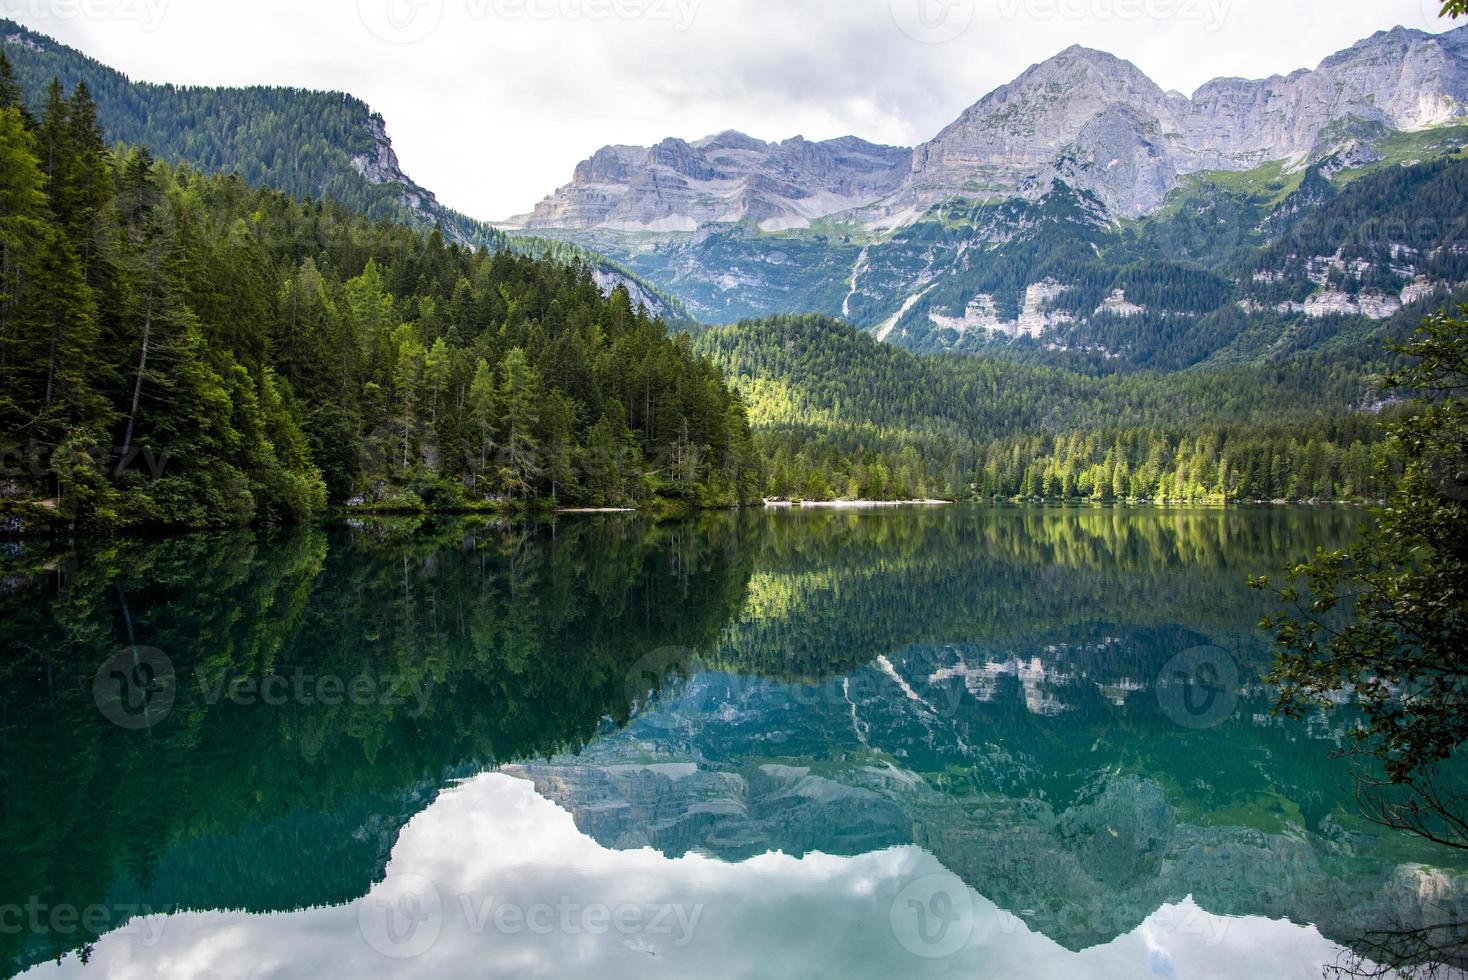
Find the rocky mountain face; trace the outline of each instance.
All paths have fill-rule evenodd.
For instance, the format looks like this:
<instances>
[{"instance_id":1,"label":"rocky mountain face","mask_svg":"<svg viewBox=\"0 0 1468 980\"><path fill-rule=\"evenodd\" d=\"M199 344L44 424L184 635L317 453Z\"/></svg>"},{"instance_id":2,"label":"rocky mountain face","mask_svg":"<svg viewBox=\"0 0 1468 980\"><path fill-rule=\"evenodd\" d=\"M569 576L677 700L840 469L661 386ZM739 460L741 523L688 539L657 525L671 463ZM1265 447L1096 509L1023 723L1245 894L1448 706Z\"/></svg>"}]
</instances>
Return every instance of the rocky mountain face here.
<instances>
[{"instance_id":1,"label":"rocky mountain face","mask_svg":"<svg viewBox=\"0 0 1468 980\"><path fill-rule=\"evenodd\" d=\"M1307 70L1261 80L1216 79L1191 96L1164 91L1133 64L1103 52L1074 45L983 97L935 137L911 151L868 144L851 136L818 144L798 138L770 145L732 131L692 143L671 138L653 147L608 146L577 166L573 180L512 223L534 228L603 228L620 230L691 231L702 224L749 222L768 232L804 226L812 218L853 210L878 223L911 221L942 200L1040 197L1059 179L1095 195L1113 215L1132 218L1157 210L1182 175L1204 171L1242 171L1276 159L1298 164L1350 147L1363 131L1414 131L1463 119L1468 103L1468 27L1438 35L1400 28L1373 36Z\"/></svg>"},{"instance_id":2,"label":"rocky mountain face","mask_svg":"<svg viewBox=\"0 0 1468 980\"><path fill-rule=\"evenodd\" d=\"M854 855L907 844L921 845L979 893L1069 950L1101 945L1136 928L1160 907L1191 896L1209 913L1311 922L1334 941L1347 942L1386 923L1424 923L1434 919L1436 902L1462 895L1468 875L1393 857L1371 835L1342 819L1347 810L1319 805L1307 816L1243 789L1251 760L1304 757L1264 721L1232 729L1237 760L1201 767L1195 754L1154 749L1181 740L1148 715L1155 698L1147 683L1116 672L1079 669L1064 655L1002 656L968 647L913 647L836 680L805 688L714 673L698 674L635 719L627 731L603 738L576 756L505 768L572 813L579 829L610 849L653 848L672 858L697 852L736 862L764 853ZM1126 716L1135 745L1103 732L1112 714ZM1186 783L1195 798L1218 804L1180 805L1175 787ZM1278 789L1286 798L1303 786Z\"/></svg>"},{"instance_id":3,"label":"rocky mountain face","mask_svg":"<svg viewBox=\"0 0 1468 980\"><path fill-rule=\"evenodd\" d=\"M1468 27L1437 35L1399 28L1372 36L1322 62L1318 68L1261 80L1217 79L1202 86L1192 97L1164 91L1130 63L1101 52L1075 46L1023 73L1018 79L990 93L932 140L915 149L907 198L921 205L952 197L990 198L1041 194L1059 177L1096 195L1116 215L1133 218L1157 210L1183 174L1205 171L1244 171L1270 161L1308 162L1351 145L1362 127L1391 131L1414 131L1462 119L1468 99Z\"/></svg>"},{"instance_id":4,"label":"rocky mountain face","mask_svg":"<svg viewBox=\"0 0 1468 980\"><path fill-rule=\"evenodd\" d=\"M466 244L473 244L478 236L462 223L462 219L441 205L434 194L410 178L402 169L382 116L371 111L362 122L362 127L370 137L371 146L349 158L352 168L371 185L389 187L397 193L399 204L419 222L447 228L449 237Z\"/></svg>"},{"instance_id":5,"label":"rocky mountain face","mask_svg":"<svg viewBox=\"0 0 1468 980\"><path fill-rule=\"evenodd\" d=\"M1076 46L1024 72L1019 78L987 95L931 140L914 150L912 173L900 201L922 207L950 197L988 199L1035 195L1063 172L1081 186L1093 185L1116 191L1107 203L1122 213L1138 211L1138 202L1154 203L1176 183L1178 168L1166 123L1178 106L1135 66L1108 54Z\"/></svg>"},{"instance_id":6,"label":"rocky mountain face","mask_svg":"<svg viewBox=\"0 0 1468 980\"><path fill-rule=\"evenodd\" d=\"M1418 130L1462 118L1468 93L1468 27L1436 35L1400 28L1372 36L1324 60L1315 71L1300 71L1259 81L1220 78L1202 86L1188 102L1180 121L1187 145L1202 156L1203 163L1232 160L1238 169L1266 160L1334 150L1329 140L1342 134L1334 126L1360 120L1398 130Z\"/></svg>"},{"instance_id":7,"label":"rocky mountain face","mask_svg":"<svg viewBox=\"0 0 1468 980\"><path fill-rule=\"evenodd\" d=\"M779 143L766 143L732 130L693 142L669 138L652 147L606 146L577 166L572 182L542 201L531 213L512 220L512 224L531 229L604 227L622 230L689 231L704 223L752 223L767 231L808 226L811 219L868 205L899 187L910 166L911 150L880 146L852 137L817 143L798 137Z\"/></svg>"},{"instance_id":8,"label":"rocky mountain face","mask_svg":"<svg viewBox=\"0 0 1468 980\"><path fill-rule=\"evenodd\" d=\"M1468 33L1468 27L1437 35L1399 28L1374 35L1306 70L1260 80L1217 79L1188 95L1165 91L1128 61L1082 47L1069 48L985 96L939 134L909 152L847 140L766 144L730 133L694 144L670 141L653 148L608 147L578 167L574 179L520 220L539 234L591 246L678 299L702 322L723 323L780 313L825 312L913 350L990 350L1016 344L1047 360L1176 369L1211 359L1232 362L1285 355L1345 334L1363 340L1386 321L1450 299L1468 283L1468 256L1451 221L1422 221L1468 207L1464 170L1441 170L1468 147Z\"/></svg>"}]
</instances>

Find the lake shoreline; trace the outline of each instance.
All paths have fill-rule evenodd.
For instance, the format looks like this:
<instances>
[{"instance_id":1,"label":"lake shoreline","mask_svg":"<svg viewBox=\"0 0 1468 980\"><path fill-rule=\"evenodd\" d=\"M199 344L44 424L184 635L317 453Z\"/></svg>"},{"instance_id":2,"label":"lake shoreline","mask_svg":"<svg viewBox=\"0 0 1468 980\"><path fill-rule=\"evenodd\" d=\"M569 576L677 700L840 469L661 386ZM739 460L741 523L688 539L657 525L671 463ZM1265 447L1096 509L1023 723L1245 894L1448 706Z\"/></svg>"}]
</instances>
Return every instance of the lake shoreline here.
<instances>
[{"instance_id":1,"label":"lake shoreline","mask_svg":"<svg viewBox=\"0 0 1468 980\"><path fill-rule=\"evenodd\" d=\"M638 515L660 520L676 520L707 512L753 510L883 510L960 505L1040 508L1079 507L1091 509L1159 509L1196 508L1214 510L1249 508L1376 507L1385 503L1379 500L1241 500L1217 501L1143 500L1099 501L1072 499L1000 499L984 500L905 499L889 501L868 499L816 501L765 500L726 506L669 505L637 508L597 507L507 507L501 506L429 508L334 505L300 523L304 525L347 519L407 517L482 517L516 521L534 521L556 516ZM84 539L102 541L137 535L160 537L236 530L261 529L266 525L179 526L151 524L112 530L78 529L46 501L0 499L0 541Z\"/></svg>"},{"instance_id":2,"label":"lake shoreline","mask_svg":"<svg viewBox=\"0 0 1468 980\"><path fill-rule=\"evenodd\" d=\"M763 503L764 509L866 509L917 506L956 506L958 501L937 499L874 500L870 499L823 501L796 501L767 499Z\"/></svg>"}]
</instances>

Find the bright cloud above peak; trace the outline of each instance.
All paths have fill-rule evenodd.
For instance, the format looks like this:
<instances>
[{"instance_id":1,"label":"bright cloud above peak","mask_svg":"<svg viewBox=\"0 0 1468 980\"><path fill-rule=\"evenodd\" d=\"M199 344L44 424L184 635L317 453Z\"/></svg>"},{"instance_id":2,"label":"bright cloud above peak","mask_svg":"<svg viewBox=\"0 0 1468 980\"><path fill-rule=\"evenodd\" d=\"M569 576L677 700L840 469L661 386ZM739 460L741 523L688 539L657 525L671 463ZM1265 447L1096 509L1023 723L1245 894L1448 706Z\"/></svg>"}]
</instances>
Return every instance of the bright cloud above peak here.
<instances>
[{"instance_id":1,"label":"bright cloud above peak","mask_svg":"<svg viewBox=\"0 0 1468 980\"><path fill-rule=\"evenodd\" d=\"M277 0L0 0L0 13L66 42L137 79L208 85L279 84L351 91L384 115L405 170L452 207L490 220L522 212L569 177L576 162L608 143L649 144L669 136L691 139L733 128L770 141L801 134L814 140L853 134L876 142L909 145L929 138L986 92L1075 42L1132 60L1164 87L1188 92L1219 75L1257 77L1312 66L1331 52L1395 23L1438 31L1437 0L1342 0L1284 5L1266 0L527 0L332 0L308 5Z\"/></svg>"}]
</instances>

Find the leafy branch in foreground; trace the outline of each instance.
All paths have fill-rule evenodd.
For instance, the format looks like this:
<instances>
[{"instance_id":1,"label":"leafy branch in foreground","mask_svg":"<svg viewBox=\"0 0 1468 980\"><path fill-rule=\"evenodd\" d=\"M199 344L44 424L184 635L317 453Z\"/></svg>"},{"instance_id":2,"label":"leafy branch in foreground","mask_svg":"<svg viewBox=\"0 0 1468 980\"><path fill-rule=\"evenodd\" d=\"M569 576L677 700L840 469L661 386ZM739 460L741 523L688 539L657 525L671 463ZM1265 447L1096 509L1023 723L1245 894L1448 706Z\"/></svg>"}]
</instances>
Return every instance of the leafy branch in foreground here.
<instances>
[{"instance_id":1,"label":"leafy branch in foreground","mask_svg":"<svg viewBox=\"0 0 1468 980\"><path fill-rule=\"evenodd\" d=\"M1347 702L1362 713L1354 729L1358 797L1369 820L1454 849L1468 850L1468 796L1456 771L1459 749L1468 733L1468 460L1468 310L1430 316L1396 352L1408 357L1408 366L1387 376L1387 386L1416 396L1417 410L1387 424L1389 437L1398 447L1406 469L1386 507L1377 512L1377 527L1366 530L1346 549L1322 552L1289 570L1285 587L1273 590L1290 608L1262 624L1274 631L1280 654L1269 680L1279 687L1279 711L1296 719ZM1447 911L1429 934L1387 931L1365 937L1342 972L1367 976L1381 964L1407 976L1431 976L1445 964L1459 968L1468 965L1468 923L1458 911ZM1268 578L1256 578L1253 587L1271 589Z\"/></svg>"},{"instance_id":2,"label":"leafy branch in foreground","mask_svg":"<svg viewBox=\"0 0 1468 980\"><path fill-rule=\"evenodd\" d=\"M1271 679L1281 686L1281 710L1295 717L1336 702L1341 691L1351 693L1366 717L1353 736L1381 760L1392 780L1400 783L1419 771L1446 761L1468 734L1468 704L1462 697L1468 677L1468 505L1468 403L1456 395L1468 386L1468 321L1444 313L1429 318L1412 339L1396 348L1415 361L1386 379L1391 388L1411 390L1427 400L1420 410L1387 426L1407 465L1393 497L1377 515L1378 523L1347 549L1319 552L1314 560L1292 568L1280 595L1299 615L1276 616L1265 623L1276 632L1282 655ZM1268 588L1268 579L1258 579L1254 585ZM1339 615L1348 606L1353 618Z\"/></svg>"}]
</instances>

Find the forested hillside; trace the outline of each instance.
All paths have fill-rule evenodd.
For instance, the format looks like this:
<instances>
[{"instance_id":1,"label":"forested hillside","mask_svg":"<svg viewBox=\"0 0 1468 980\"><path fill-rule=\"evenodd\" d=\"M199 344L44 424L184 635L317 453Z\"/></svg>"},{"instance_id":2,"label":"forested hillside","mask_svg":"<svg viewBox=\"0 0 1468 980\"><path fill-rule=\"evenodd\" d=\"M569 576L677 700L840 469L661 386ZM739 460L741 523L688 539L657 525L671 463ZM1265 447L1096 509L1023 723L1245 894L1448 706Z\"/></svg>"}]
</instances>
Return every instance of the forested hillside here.
<instances>
[{"instance_id":1,"label":"forested hillside","mask_svg":"<svg viewBox=\"0 0 1468 980\"><path fill-rule=\"evenodd\" d=\"M362 101L346 93L275 87L217 88L136 83L114 69L9 20L0 20L0 36L30 109L38 113L47 84L57 78L68 92L83 83L95 102L107 142L147 147L162 160L186 164L204 173L239 173L248 183L318 200L333 199L372 218L393 219L431 228L439 224L449 237L470 244L491 243L499 234L487 226L443 206L427 191L402 173L386 136L385 122Z\"/></svg>"},{"instance_id":2,"label":"forested hillside","mask_svg":"<svg viewBox=\"0 0 1468 980\"><path fill-rule=\"evenodd\" d=\"M346 93L275 87L222 88L163 85L138 82L50 38L0 18L0 47L11 61L31 111L40 113L45 89L55 77L68 92L83 83L96 104L97 117L106 142L148 147L158 158L209 174L238 173L247 183L314 200L334 200L370 218L396 221L428 231L438 227L451 242L508 249L538 258L548 254L561 261L580 260L590 266L603 293L624 285L634 300L679 328L693 324L683 304L610 259L574 244L526 235L508 235L446 207L401 170L383 119L360 100Z\"/></svg>"},{"instance_id":3,"label":"forested hillside","mask_svg":"<svg viewBox=\"0 0 1468 980\"><path fill-rule=\"evenodd\" d=\"M45 501L11 506L10 524L62 520L100 528L152 525L196 527L301 520L332 499L390 508L513 507L543 500L564 504L624 505L666 498L689 504L731 503L752 495L757 479L743 407L712 367L619 290L605 297L585 265L468 248L389 221L373 221L337 202L315 203L156 161L145 148L107 149L87 89L50 86L38 113L31 113L9 67L0 63L0 431L6 434L4 497Z\"/></svg>"},{"instance_id":4,"label":"forested hillside","mask_svg":"<svg viewBox=\"0 0 1468 980\"><path fill-rule=\"evenodd\" d=\"M1203 372L1137 372L1099 377L1049 367L964 355L920 356L882 343L834 319L814 315L753 321L707 331L696 341L746 397L767 468L770 493L808 498L949 496L1192 500L1377 498L1390 480L1391 454L1368 407L1377 397L1367 374L1372 360L1385 364L1385 352L1365 352L1354 362L1298 359L1282 367L1243 366Z\"/></svg>"}]
</instances>

